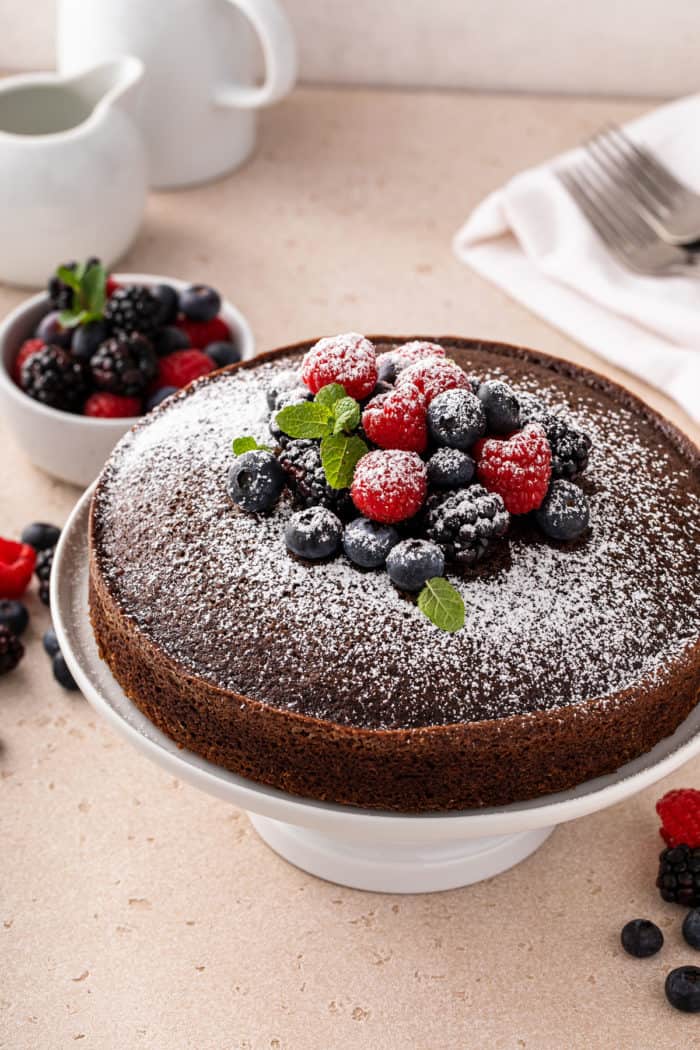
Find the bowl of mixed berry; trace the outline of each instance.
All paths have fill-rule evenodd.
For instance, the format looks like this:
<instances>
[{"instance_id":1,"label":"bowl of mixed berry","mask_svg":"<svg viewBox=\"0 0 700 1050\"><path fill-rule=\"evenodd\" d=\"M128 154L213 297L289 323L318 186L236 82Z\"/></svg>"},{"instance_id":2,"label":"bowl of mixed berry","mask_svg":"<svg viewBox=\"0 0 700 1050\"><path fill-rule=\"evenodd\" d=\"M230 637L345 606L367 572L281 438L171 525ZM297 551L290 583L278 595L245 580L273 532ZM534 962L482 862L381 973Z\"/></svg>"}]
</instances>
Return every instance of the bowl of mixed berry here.
<instances>
[{"instance_id":1,"label":"bowl of mixed berry","mask_svg":"<svg viewBox=\"0 0 700 1050\"><path fill-rule=\"evenodd\" d=\"M98 259L59 266L48 282L46 291L20 304L0 325L0 407L18 442L33 463L56 477L85 486L96 477L114 445L139 417L196 378L254 355L254 341L249 325L241 313L210 286L155 275L107 273Z\"/></svg>"}]
</instances>

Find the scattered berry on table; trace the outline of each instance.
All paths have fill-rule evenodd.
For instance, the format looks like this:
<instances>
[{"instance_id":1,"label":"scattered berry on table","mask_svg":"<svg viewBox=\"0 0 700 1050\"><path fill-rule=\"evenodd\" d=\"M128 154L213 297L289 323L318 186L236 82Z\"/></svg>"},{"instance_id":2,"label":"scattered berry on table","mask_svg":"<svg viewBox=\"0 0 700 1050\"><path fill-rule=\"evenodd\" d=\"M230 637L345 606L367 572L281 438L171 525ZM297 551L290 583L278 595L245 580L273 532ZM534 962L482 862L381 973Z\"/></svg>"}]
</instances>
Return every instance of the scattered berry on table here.
<instances>
[{"instance_id":1,"label":"scattered berry on table","mask_svg":"<svg viewBox=\"0 0 700 1050\"><path fill-rule=\"evenodd\" d=\"M287 547L294 554L303 559L316 560L333 556L339 549L343 531L342 522L330 509L320 506L313 506L293 513L286 526L284 535Z\"/></svg>"},{"instance_id":2,"label":"scattered berry on table","mask_svg":"<svg viewBox=\"0 0 700 1050\"><path fill-rule=\"evenodd\" d=\"M676 968L668 974L665 984L665 994L670 1004L681 1011L693 1013L700 1012L700 967L687 965Z\"/></svg>"},{"instance_id":3,"label":"scattered berry on table","mask_svg":"<svg viewBox=\"0 0 700 1050\"><path fill-rule=\"evenodd\" d=\"M157 301L159 306L156 318L159 327L171 325L175 322L178 313L179 299L177 291L171 286L167 284L158 284L151 288L152 294Z\"/></svg>"},{"instance_id":4,"label":"scattered berry on table","mask_svg":"<svg viewBox=\"0 0 700 1050\"><path fill-rule=\"evenodd\" d=\"M142 413L143 401L137 397L128 397L104 391L90 395L86 401L83 410L83 415L95 418L129 418L138 416Z\"/></svg>"},{"instance_id":5,"label":"scattered berry on table","mask_svg":"<svg viewBox=\"0 0 700 1050\"><path fill-rule=\"evenodd\" d=\"M656 804L656 810L663 823L659 833L669 846L685 844L691 847L700 847L700 790L687 788L668 791Z\"/></svg>"},{"instance_id":6,"label":"scattered berry on table","mask_svg":"<svg viewBox=\"0 0 700 1050\"><path fill-rule=\"evenodd\" d=\"M319 443L305 439L288 439L279 454L278 460L286 475L287 482L297 504L303 508L315 505L325 506L342 518L347 518L354 508L347 489L334 489L328 484L322 464ZM284 391L279 396L284 397Z\"/></svg>"},{"instance_id":7,"label":"scattered berry on table","mask_svg":"<svg viewBox=\"0 0 700 1050\"><path fill-rule=\"evenodd\" d=\"M346 334L324 338L319 341L305 354L302 364L302 380L314 394L328 384L337 383L343 386L347 395L361 401L373 391L377 380L376 354L373 344L363 336L357 333Z\"/></svg>"},{"instance_id":8,"label":"scattered berry on table","mask_svg":"<svg viewBox=\"0 0 700 1050\"><path fill-rule=\"evenodd\" d=\"M60 347L64 349L70 349L74 335L74 329L62 326L60 322L60 311L51 311L40 320L35 332L35 337L44 343Z\"/></svg>"},{"instance_id":9,"label":"scattered berry on table","mask_svg":"<svg viewBox=\"0 0 700 1050\"><path fill-rule=\"evenodd\" d=\"M205 347L205 352L213 361L218 368L225 367L237 363L241 360L241 353L239 348L233 342L227 341L218 341L212 343Z\"/></svg>"},{"instance_id":10,"label":"scattered berry on table","mask_svg":"<svg viewBox=\"0 0 700 1050\"><path fill-rule=\"evenodd\" d=\"M150 289L142 285L130 285L116 289L106 303L104 310L104 320L112 332L119 334L137 333L145 337L153 336L158 326L161 305Z\"/></svg>"},{"instance_id":11,"label":"scattered berry on table","mask_svg":"<svg viewBox=\"0 0 700 1050\"><path fill-rule=\"evenodd\" d=\"M134 333L116 335L104 343L93 356L90 362L90 370L96 389L128 397L142 397L158 372L158 363L151 343L141 335Z\"/></svg>"},{"instance_id":12,"label":"scattered berry on table","mask_svg":"<svg viewBox=\"0 0 700 1050\"><path fill-rule=\"evenodd\" d=\"M396 449L421 453L426 449L428 441L428 431L426 419L426 403L424 397L416 388L407 385L400 389L393 389L372 399L366 406L362 414L362 426L367 437L375 444L384 449Z\"/></svg>"},{"instance_id":13,"label":"scattered berry on table","mask_svg":"<svg viewBox=\"0 0 700 1050\"><path fill-rule=\"evenodd\" d=\"M201 377L212 371L214 367L212 360L199 349L184 349L172 353L158 360L157 373L157 387L171 386L181 389L196 379Z\"/></svg>"},{"instance_id":14,"label":"scattered berry on table","mask_svg":"<svg viewBox=\"0 0 700 1050\"><path fill-rule=\"evenodd\" d=\"M260 513L270 510L277 501L285 484L285 474L280 464L273 454L264 450L253 450L236 457L229 471L228 478L228 489L231 499L243 510L249 513Z\"/></svg>"},{"instance_id":15,"label":"scattered berry on table","mask_svg":"<svg viewBox=\"0 0 700 1050\"><path fill-rule=\"evenodd\" d=\"M48 607L50 607L50 580L43 580L39 582L38 595L41 602Z\"/></svg>"},{"instance_id":16,"label":"scattered berry on table","mask_svg":"<svg viewBox=\"0 0 700 1050\"><path fill-rule=\"evenodd\" d=\"M54 655L52 659L52 666L53 674L57 682L65 689L69 691L78 691L79 688L69 669L63 656L59 650Z\"/></svg>"},{"instance_id":17,"label":"scattered berry on table","mask_svg":"<svg viewBox=\"0 0 700 1050\"><path fill-rule=\"evenodd\" d=\"M513 514L524 514L536 509L540 506L547 492L551 475L551 451L543 428L538 424L529 424L508 439L488 438L479 441L475 447L478 480L490 491L498 493L503 499L506 509Z\"/></svg>"},{"instance_id":18,"label":"scattered berry on table","mask_svg":"<svg viewBox=\"0 0 700 1050\"><path fill-rule=\"evenodd\" d=\"M530 395L519 395L521 420L523 424L530 422L537 422L544 428L552 453L552 477L557 478L574 478L586 469L592 444L591 438L583 431L567 423L562 416L550 411L540 402Z\"/></svg>"},{"instance_id":19,"label":"scattered berry on table","mask_svg":"<svg viewBox=\"0 0 700 1050\"><path fill-rule=\"evenodd\" d=\"M500 380L487 380L479 386L477 394L484 407L488 429L489 433L506 435L520 428L520 410L518 397L509 385Z\"/></svg>"},{"instance_id":20,"label":"scattered berry on table","mask_svg":"<svg viewBox=\"0 0 700 1050\"><path fill-rule=\"evenodd\" d=\"M347 526L343 534L343 549L348 558L355 564L367 569L378 568L384 565L387 557L392 548L399 542L400 536L396 529L392 526L374 522L362 517L354 518Z\"/></svg>"},{"instance_id":21,"label":"scattered berry on table","mask_svg":"<svg viewBox=\"0 0 700 1050\"><path fill-rule=\"evenodd\" d=\"M179 308L186 318L198 322L207 322L213 320L217 315L221 307L221 298L216 290L203 284L193 284L182 290L179 294Z\"/></svg>"},{"instance_id":22,"label":"scattered berry on table","mask_svg":"<svg viewBox=\"0 0 700 1050\"><path fill-rule=\"evenodd\" d=\"M663 934L657 925L646 919L636 919L628 922L621 931L621 942L624 949L627 953L638 958L646 958L655 954L662 948L664 941Z\"/></svg>"},{"instance_id":23,"label":"scattered berry on table","mask_svg":"<svg viewBox=\"0 0 700 1050\"><path fill-rule=\"evenodd\" d=\"M46 653L52 658L59 650L59 643L53 626L45 631L42 638L43 647Z\"/></svg>"},{"instance_id":24,"label":"scattered berry on table","mask_svg":"<svg viewBox=\"0 0 700 1050\"><path fill-rule=\"evenodd\" d=\"M355 469L351 490L352 501L359 512L371 520L391 524L411 518L419 511L425 500L427 492L427 473L425 465L416 453L393 449L371 451L360 459Z\"/></svg>"},{"instance_id":25,"label":"scattered berry on table","mask_svg":"<svg viewBox=\"0 0 700 1050\"><path fill-rule=\"evenodd\" d=\"M663 850L660 855L659 870L656 883L662 898L669 902L678 903L690 908L700 907L700 847L693 848L683 843Z\"/></svg>"},{"instance_id":26,"label":"scattered berry on table","mask_svg":"<svg viewBox=\"0 0 700 1050\"><path fill-rule=\"evenodd\" d=\"M0 675L4 674L12 670L18 665L24 654L24 647L18 637L7 627L0 624Z\"/></svg>"},{"instance_id":27,"label":"scattered berry on table","mask_svg":"<svg viewBox=\"0 0 700 1050\"><path fill-rule=\"evenodd\" d=\"M232 335L228 326L221 317L216 317L207 322L197 322L185 317L177 319L176 326L188 336L192 347L202 349L214 342L223 341L231 341Z\"/></svg>"},{"instance_id":28,"label":"scattered berry on table","mask_svg":"<svg viewBox=\"0 0 700 1050\"><path fill-rule=\"evenodd\" d=\"M177 388L173 386L165 386L156 390L148 399L145 406L145 410L146 412L150 411L158 405L162 403L166 398L177 392Z\"/></svg>"},{"instance_id":29,"label":"scattered berry on table","mask_svg":"<svg viewBox=\"0 0 700 1050\"><path fill-rule=\"evenodd\" d=\"M22 386L22 370L25 363L32 355L45 348L45 344L40 338L28 339L22 344L13 364L12 371L13 378L18 385Z\"/></svg>"},{"instance_id":30,"label":"scattered berry on table","mask_svg":"<svg viewBox=\"0 0 700 1050\"><path fill-rule=\"evenodd\" d=\"M475 461L466 453L456 448L442 447L436 450L427 461L427 474L429 483L438 488L459 488L467 485L472 481L475 471Z\"/></svg>"},{"instance_id":31,"label":"scattered berry on table","mask_svg":"<svg viewBox=\"0 0 700 1050\"><path fill-rule=\"evenodd\" d=\"M32 547L38 552L46 549L55 547L60 537L61 532L60 528L52 524L43 522L33 522L23 529L21 535L21 542L27 544Z\"/></svg>"},{"instance_id":32,"label":"scattered berry on table","mask_svg":"<svg viewBox=\"0 0 700 1050\"><path fill-rule=\"evenodd\" d=\"M390 579L399 589L410 592L419 592L428 580L443 575L445 566L444 554L438 544L422 539L406 539L401 541L392 548L386 560L387 571Z\"/></svg>"},{"instance_id":33,"label":"scattered berry on table","mask_svg":"<svg viewBox=\"0 0 700 1050\"><path fill-rule=\"evenodd\" d=\"M397 388L409 384L416 386L425 397L428 404L437 396L449 390L462 388L471 392L470 378L452 359L430 356L420 360L401 371L396 381Z\"/></svg>"},{"instance_id":34,"label":"scattered berry on table","mask_svg":"<svg viewBox=\"0 0 700 1050\"><path fill-rule=\"evenodd\" d=\"M430 433L433 439L437 444L464 450L472 447L477 440L486 433L486 415L481 401L471 390L454 388L446 391L434 397L428 408L427 416Z\"/></svg>"},{"instance_id":35,"label":"scattered berry on table","mask_svg":"<svg viewBox=\"0 0 700 1050\"><path fill-rule=\"evenodd\" d=\"M0 538L0 598L9 599L19 599L27 588L35 568L37 557L35 550L30 545L12 540Z\"/></svg>"},{"instance_id":36,"label":"scattered berry on table","mask_svg":"<svg viewBox=\"0 0 700 1050\"><path fill-rule=\"evenodd\" d=\"M71 349L72 356L83 363L88 363L100 346L109 336L108 326L103 321L93 321L86 324L77 326L74 334Z\"/></svg>"},{"instance_id":37,"label":"scattered berry on table","mask_svg":"<svg viewBox=\"0 0 700 1050\"><path fill-rule=\"evenodd\" d=\"M689 911L684 920L682 927L682 934L687 944L695 949L700 950L700 909L695 908Z\"/></svg>"},{"instance_id":38,"label":"scattered berry on table","mask_svg":"<svg viewBox=\"0 0 700 1050\"><path fill-rule=\"evenodd\" d=\"M463 489L443 493L435 492L428 497L424 518L425 536L440 546L448 561L467 566L472 565L482 557L492 541L506 535L511 518L500 495L488 492L482 485L475 484Z\"/></svg>"},{"instance_id":39,"label":"scattered berry on table","mask_svg":"<svg viewBox=\"0 0 700 1050\"><path fill-rule=\"evenodd\" d=\"M544 499L535 514L538 525L547 536L559 540L573 540L582 535L588 527L590 519L588 502L584 493L577 485L565 480L553 480Z\"/></svg>"},{"instance_id":40,"label":"scattered berry on table","mask_svg":"<svg viewBox=\"0 0 700 1050\"><path fill-rule=\"evenodd\" d=\"M39 581L48 582L50 578L55 552L55 547L41 549L37 554L34 570L36 576Z\"/></svg>"},{"instance_id":41,"label":"scattered berry on table","mask_svg":"<svg viewBox=\"0 0 700 1050\"><path fill-rule=\"evenodd\" d=\"M186 332L173 325L168 325L157 332L153 340L153 345L157 356L162 357L179 350L187 349L191 347L190 340Z\"/></svg>"},{"instance_id":42,"label":"scattered berry on table","mask_svg":"<svg viewBox=\"0 0 700 1050\"><path fill-rule=\"evenodd\" d=\"M12 599L0 599L0 626L4 626L13 634L18 637L24 632L29 622L29 614L25 606L19 601Z\"/></svg>"},{"instance_id":43,"label":"scattered berry on table","mask_svg":"<svg viewBox=\"0 0 700 1050\"><path fill-rule=\"evenodd\" d=\"M266 394L268 407L272 412L275 408L279 394L287 390L291 390L303 386L300 372L294 369L285 369L275 374L267 390Z\"/></svg>"},{"instance_id":44,"label":"scattered berry on table","mask_svg":"<svg viewBox=\"0 0 700 1050\"><path fill-rule=\"evenodd\" d=\"M79 411L87 391L86 381L83 366L66 351L56 347L47 346L28 356L21 369L21 387L28 395L46 406L70 412Z\"/></svg>"}]
</instances>

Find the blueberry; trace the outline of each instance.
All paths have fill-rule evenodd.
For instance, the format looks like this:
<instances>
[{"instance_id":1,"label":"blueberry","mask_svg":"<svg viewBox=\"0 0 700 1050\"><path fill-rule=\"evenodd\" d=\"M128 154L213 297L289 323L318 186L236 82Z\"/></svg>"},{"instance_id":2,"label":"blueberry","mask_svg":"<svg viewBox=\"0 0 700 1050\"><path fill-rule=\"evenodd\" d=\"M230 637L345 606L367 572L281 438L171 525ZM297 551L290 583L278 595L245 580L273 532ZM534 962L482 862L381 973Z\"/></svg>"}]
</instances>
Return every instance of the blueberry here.
<instances>
[{"instance_id":1,"label":"blueberry","mask_svg":"<svg viewBox=\"0 0 700 1050\"><path fill-rule=\"evenodd\" d=\"M285 529L285 542L290 551L301 558L315 560L332 556L339 550L343 529L341 521L332 511L322 506L313 506L294 513L290 518Z\"/></svg>"},{"instance_id":2,"label":"blueberry","mask_svg":"<svg viewBox=\"0 0 700 1050\"><path fill-rule=\"evenodd\" d=\"M266 393L268 406L270 410L274 410L279 395L282 391L289 390L300 387L302 384L300 374L297 370L291 369L285 369L276 374Z\"/></svg>"},{"instance_id":3,"label":"blueberry","mask_svg":"<svg viewBox=\"0 0 700 1050\"><path fill-rule=\"evenodd\" d=\"M29 615L25 606L20 602L16 600L6 599L0 600L0 625L5 626L16 636L20 636L27 627L29 620Z\"/></svg>"},{"instance_id":4,"label":"blueberry","mask_svg":"<svg viewBox=\"0 0 700 1050\"><path fill-rule=\"evenodd\" d=\"M291 389L281 391L277 396L274 406L274 411L278 412L285 407L311 400L314 396L306 386L299 386Z\"/></svg>"},{"instance_id":5,"label":"blueberry","mask_svg":"<svg viewBox=\"0 0 700 1050\"><path fill-rule=\"evenodd\" d=\"M683 923L682 930L683 936L687 944L696 949L700 949L700 909L693 909L688 912Z\"/></svg>"},{"instance_id":6,"label":"blueberry","mask_svg":"<svg viewBox=\"0 0 700 1050\"><path fill-rule=\"evenodd\" d=\"M377 379L392 386L395 381L398 372L395 358L388 353L380 354L377 360Z\"/></svg>"},{"instance_id":7,"label":"blueberry","mask_svg":"<svg viewBox=\"0 0 700 1050\"><path fill-rule=\"evenodd\" d=\"M468 485L474 476L475 468L475 462L468 454L458 449L446 447L441 447L434 452L427 462L427 473L429 483L440 488L458 488Z\"/></svg>"},{"instance_id":8,"label":"blueberry","mask_svg":"<svg viewBox=\"0 0 700 1050\"><path fill-rule=\"evenodd\" d=\"M442 576L444 572L444 556L440 547L430 541L419 539L408 539L400 542L391 549L386 561L389 578L399 589L412 592L419 591L430 578Z\"/></svg>"},{"instance_id":9,"label":"blueberry","mask_svg":"<svg viewBox=\"0 0 700 1050\"><path fill-rule=\"evenodd\" d=\"M58 653L60 648L54 628L51 627L45 631L42 640L43 647L46 653L51 657Z\"/></svg>"},{"instance_id":10,"label":"blueberry","mask_svg":"<svg viewBox=\"0 0 700 1050\"><path fill-rule=\"evenodd\" d=\"M665 992L669 1003L677 1009L686 1012L700 1012L700 968L688 965L676 968L668 974L665 984Z\"/></svg>"},{"instance_id":11,"label":"blueberry","mask_svg":"<svg viewBox=\"0 0 700 1050\"><path fill-rule=\"evenodd\" d=\"M179 307L186 317L193 321L200 322L210 321L217 316L221 306L221 298L216 290L206 285L196 284L186 288L179 294Z\"/></svg>"},{"instance_id":12,"label":"blueberry","mask_svg":"<svg viewBox=\"0 0 700 1050\"><path fill-rule=\"evenodd\" d=\"M64 349L69 349L73 338L74 330L70 328L65 328L59 323L60 311L56 310L45 315L38 324L35 334L36 338L41 339L44 343L60 347Z\"/></svg>"},{"instance_id":13,"label":"blueberry","mask_svg":"<svg viewBox=\"0 0 700 1050\"><path fill-rule=\"evenodd\" d=\"M154 338L152 342L157 355L162 357L179 350L190 348L190 340L187 334L182 330L174 326L166 326L160 330Z\"/></svg>"},{"instance_id":14,"label":"blueberry","mask_svg":"<svg viewBox=\"0 0 700 1050\"><path fill-rule=\"evenodd\" d=\"M21 542L30 545L37 551L47 550L54 547L57 543L60 536L60 529L54 525L42 522L36 522L25 527L21 534Z\"/></svg>"},{"instance_id":15,"label":"blueberry","mask_svg":"<svg viewBox=\"0 0 700 1050\"><path fill-rule=\"evenodd\" d=\"M486 416L482 403L473 392L463 389L453 389L437 395L432 401L428 409L428 423L431 435L437 444L465 450L471 447L486 431Z\"/></svg>"},{"instance_id":16,"label":"blueberry","mask_svg":"<svg viewBox=\"0 0 700 1050\"><path fill-rule=\"evenodd\" d=\"M352 562L364 568L377 568L383 566L390 551L399 541L399 534L393 526L376 523L362 517L357 517L346 526L343 536L343 547L346 555Z\"/></svg>"},{"instance_id":17,"label":"blueberry","mask_svg":"<svg viewBox=\"0 0 700 1050\"><path fill-rule=\"evenodd\" d=\"M58 651L53 655L52 662L52 666L54 677L64 689L71 691L77 691L79 688L70 671L62 654Z\"/></svg>"},{"instance_id":18,"label":"blueberry","mask_svg":"<svg viewBox=\"0 0 700 1050\"><path fill-rule=\"evenodd\" d=\"M621 942L624 949L627 953L639 958L649 957L659 951L664 941L663 935L658 926L649 920L643 919L636 919L626 923L621 932Z\"/></svg>"},{"instance_id":19,"label":"blueberry","mask_svg":"<svg viewBox=\"0 0 700 1050\"><path fill-rule=\"evenodd\" d=\"M145 412L150 411L172 394L177 392L178 388L171 386L166 386L158 389L150 396L146 403Z\"/></svg>"},{"instance_id":20,"label":"blueberry","mask_svg":"<svg viewBox=\"0 0 700 1050\"><path fill-rule=\"evenodd\" d=\"M101 321L93 321L76 328L72 343L72 356L83 362L88 362L99 347L109 336L107 325Z\"/></svg>"},{"instance_id":21,"label":"blueberry","mask_svg":"<svg viewBox=\"0 0 700 1050\"><path fill-rule=\"evenodd\" d=\"M253 450L244 453L236 458L230 469L228 477L228 489L231 499L247 513L260 513L268 510L276 503L284 487L286 475L274 455L264 450Z\"/></svg>"},{"instance_id":22,"label":"blueberry","mask_svg":"<svg viewBox=\"0 0 700 1050\"><path fill-rule=\"evenodd\" d=\"M165 284L160 284L150 288L152 294L158 302L159 308L154 322L159 326L171 325L177 317L179 302L177 291L172 286Z\"/></svg>"},{"instance_id":23,"label":"blueberry","mask_svg":"<svg viewBox=\"0 0 700 1050\"><path fill-rule=\"evenodd\" d=\"M555 480L551 484L543 502L535 514L537 522L544 533L552 538L560 540L572 540L582 535L588 526L590 515L586 496L578 486L566 480Z\"/></svg>"},{"instance_id":24,"label":"blueberry","mask_svg":"<svg viewBox=\"0 0 700 1050\"><path fill-rule=\"evenodd\" d=\"M479 386L477 394L485 409L488 432L496 434L507 434L518 429L520 425L520 412L518 398L512 389L504 382L500 380L487 380Z\"/></svg>"},{"instance_id":25,"label":"blueberry","mask_svg":"<svg viewBox=\"0 0 700 1050\"><path fill-rule=\"evenodd\" d=\"M238 347L233 343L229 341L217 341L206 346L204 351L213 361L220 368L237 363L241 360L241 353Z\"/></svg>"}]
</instances>

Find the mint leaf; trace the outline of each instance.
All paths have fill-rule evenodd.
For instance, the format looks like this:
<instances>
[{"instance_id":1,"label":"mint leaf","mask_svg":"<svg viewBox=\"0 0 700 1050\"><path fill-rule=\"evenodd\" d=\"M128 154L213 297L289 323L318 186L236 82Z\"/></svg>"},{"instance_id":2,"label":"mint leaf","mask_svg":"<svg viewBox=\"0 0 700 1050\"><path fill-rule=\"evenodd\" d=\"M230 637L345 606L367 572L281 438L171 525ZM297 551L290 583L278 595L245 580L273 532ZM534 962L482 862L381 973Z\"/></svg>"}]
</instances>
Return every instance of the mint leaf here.
<instances>
[{"instance_id":1,"label":"mint leaf","mask_svg":"<svg viewBox=\"0 0 700 1050\"><path fill-rule=\"evenodd\" d=\"M322 464L327 481L331 488L338 489L348 488L352 481L356 464L368 450L366 443L356 435L350 436L344 434L330 435L323 436L320 449Z\"/></svg>"},{"instance_id":2,"label":"mint leaf","mask_svg":"<svg viewBox=\"0 0 700 1050\"><path fill-rule=\"evenodd\" d=\"M461 594L443 577L435 577L428 580L418 596L417 605L428 619L439 628L448 632L456 632L463 627L465 620L465 609Z\"/></svg>"},{"instance_id":3,"label":"mint leaf","mask_svg":"<svg viewBox=\"0 0 700 1050\"><path fill-rule=\"evenodd\" d=\"M305 402L286 406L276 416L276 424L282 432L293 438L318 439L330 433L333 415L330 408L317 402Z\"/></svg>"},{"instance_id":4,"label":"mint leaf","mask_svg":"<svg viewBox=\"0 0 700 1050\"><path fill-rule=\"evenodd\" d=\"M56 276L65 284L75 292L80 292L80 279L76 271L63 266L59 266L56 271Z\"/></svg>"},{"instance_id":5,"label":"mint leaf","mask_svg":"<svg viewBox=\"0 0 700 1050\"><path fill-rule=\"evenodd\" d=\"M86 272L81 282L81 295L85 309L92 315L91 319L97 319L102 316L105 303L106 272L102 264L93 264Z\"/></svg>"},{"instance_id":6,"label":"mint leaf","mask_svg":"<svg viewBox=\"0 0 700 1050\"><path fill-rule=\"evenodd\" d=\"M232 443L232 448L234 455L238 456L249 451L258 450L271 451L269 446L259 444L254 437L245 435L234 439Z\"/></svg>"},{"instance_id":7,"label":"mint leaf","mask_svg":"<svg viewBox=\"0 0 700 1050\"><path fill-rule=\"evenodd\" d=\"M60 313L59 318L59 322L63 328L68 328L75 327L81 324L85 323L89 320L93 319L89 312L85 310L65 310Z\"/></svg>"},{"instance_id":8,"label":"mint leaf","mask_svg":"<svg viewBox=\"0 0 700 1050\"><path fill-rule=\"evenodd\" d=\"M337 435L343 431L350 432L356 429L360 421L360 407L357 401L350 397L345 396L336 401L333 406L335 421L333 433Z\"/></svg>"},{"instance_id":9,"label":"mint leaf","mask_svg":"<svg viewBox=\"0 0 700 1050\"><path fill-rule=\"evenodd\" d=\"M345 398L345 389L341 384L335 383L331 383L321 388L316 394L314 399L315 403L323 405L331 409L337 401Z\"/></svg>"}]
</instances>

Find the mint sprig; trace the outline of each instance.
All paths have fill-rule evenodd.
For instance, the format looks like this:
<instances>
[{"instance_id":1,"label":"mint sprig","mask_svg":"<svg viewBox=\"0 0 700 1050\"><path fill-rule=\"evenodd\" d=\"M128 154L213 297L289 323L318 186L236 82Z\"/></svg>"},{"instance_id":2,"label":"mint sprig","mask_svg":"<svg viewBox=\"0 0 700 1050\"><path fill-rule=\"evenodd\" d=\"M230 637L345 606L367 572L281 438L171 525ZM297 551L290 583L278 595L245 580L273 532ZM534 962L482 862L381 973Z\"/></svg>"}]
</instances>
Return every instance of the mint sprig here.
<instances>
[{"instance_id":1,"label":"mint sprig","mask_svg":"<svg viewBox=\"0 0 700 1050\"><path fill-rule=\"evenodd\" d=\"M269 446L259 444L254 437L246 435L234 439L232 443L232 451L236 457L250 451L258 450L271 451Z\"/></svg>"},{"instance_id":2,"label":"mint sprig","mask_svg":"<svg viewBox=\"0 0 700 1050\"><path fill-rule=\"evenodd\" d=\"M65 328L73 327L102 319L106 300L106 288L107 272L100 263L80 263L73 269L63 266L57 268L56 275L72 292L72 300L70 308L62 311L59 317L59 323Z\"/></svg>"},{"instance_id":3,"label":"mint sprig","mask_svg":"<svg viewBox=\"0 0 700 1050\"><path fill-rule=\"evenodd\" d=\"M435 577L428 580L419 594L417 601L418 606L427 618L440 629L452 633L456 632L464 626L465 618L465 609L463 600L459 592L443 577Z\"/></svg>"},{"instance_id":4,"label":"mint sprig","mask_svg":"<svg viewBox=\"0 0 700 1050\"><path fill-rule=\"evenodd\" d=\"M331 423L334 418L332 407L316 402L303 402L289 405L279 411L276 417L276 422L279 429L289 437L297 439L319 439L331 432Z\"/></svg>"},{"instance_id":5,"label":"mint sprig","mask_svg":"<svg viewBox=\"0 0 700 1050\"><path fill-rule=\"evenodd\" d=\"M365 442L358 435L349 436L341 433L323 436L320 448L322 466L329 486L334 489L342 489L350 486L357 462L363 457L368 450Z\"/></svg>"},{"instance_id":6,"label":"mint sprig","mask_svg":"<svg viewBox=\"0 0 700 1050\"><path fill-rule=\"evenodd\" d=\"M280 410L276 417L276 424L283 433L292 438L320 440L321 462L327 482L334 490L350 487L356 464L368 450L367 444L355 432L360 423L361 415L359 402L347 395L342 385L334 383L325 386L318 391L313 401L290 405Z\"/></svg>"}]
</instances>

